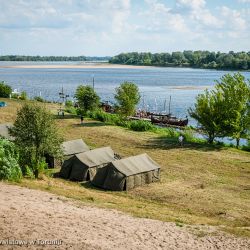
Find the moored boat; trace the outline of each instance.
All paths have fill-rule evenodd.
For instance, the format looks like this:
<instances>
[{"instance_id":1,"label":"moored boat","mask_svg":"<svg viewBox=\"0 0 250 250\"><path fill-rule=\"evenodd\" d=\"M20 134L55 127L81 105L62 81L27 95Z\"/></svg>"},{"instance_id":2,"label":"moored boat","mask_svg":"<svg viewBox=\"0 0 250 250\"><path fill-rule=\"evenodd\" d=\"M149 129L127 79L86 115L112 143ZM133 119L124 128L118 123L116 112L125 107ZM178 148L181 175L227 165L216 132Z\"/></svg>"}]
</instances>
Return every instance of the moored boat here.
<instances>
[{"instance_id":1,"label":"moored boat","mask_svg":"<svg viewBox=\"0 0 250 250\"><path fill-rule=\"evenodd\" d=\"M172 116L170 115L152 114L151 115L151 120L152 124L163 125L180 126L187 126L188 124L188 118L184 119L180 119Z\"/></svg>"}]
</instances>

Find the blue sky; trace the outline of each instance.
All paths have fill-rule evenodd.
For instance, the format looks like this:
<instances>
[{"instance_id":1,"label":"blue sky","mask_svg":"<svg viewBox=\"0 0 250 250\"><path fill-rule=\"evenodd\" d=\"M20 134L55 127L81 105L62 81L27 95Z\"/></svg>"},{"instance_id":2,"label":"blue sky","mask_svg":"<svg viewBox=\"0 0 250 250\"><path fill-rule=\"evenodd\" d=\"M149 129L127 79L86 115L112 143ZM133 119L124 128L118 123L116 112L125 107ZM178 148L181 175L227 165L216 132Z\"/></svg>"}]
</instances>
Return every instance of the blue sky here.
<instances>
[{"instance_id":1,"label":"blue sky","mask_svg":"<svg viewBox=\"0 0 250 250\"><path fill-rule=\"evenodd\" d=\"M250 51L250 0L139 0L45 0L0 0L1 11L0 16L0 54L45 55L82 55L95 56L113 55L123 52L137 51L166 52L189 50L233 51Z\"/></svg>"}]
</instances>

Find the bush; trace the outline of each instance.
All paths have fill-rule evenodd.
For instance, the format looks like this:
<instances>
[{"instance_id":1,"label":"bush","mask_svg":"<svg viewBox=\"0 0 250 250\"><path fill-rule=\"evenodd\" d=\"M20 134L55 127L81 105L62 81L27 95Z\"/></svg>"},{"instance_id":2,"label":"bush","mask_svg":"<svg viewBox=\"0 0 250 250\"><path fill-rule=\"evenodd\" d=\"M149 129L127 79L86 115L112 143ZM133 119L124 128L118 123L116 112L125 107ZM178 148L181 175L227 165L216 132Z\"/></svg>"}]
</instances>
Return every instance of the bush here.
<instances>
[{"instance_id":1,"label":"bush","mask_svg":"<svg viewBox=\"0 0 250 250\"><path fill-rule=\"evenodd\" d=\"M130 121L129 124L129 129L133 130L134 131L152 131L152 132L156 131L156 126L154 126L154 125L147 121L139 120L135 120L137 121Z\"/></svg>"},{"instance_id":2,"label":"bush","mask_svg":"<svg viewBox=\"0 0 250 250\"><path fill-rule=\"evenodd\" d=\"M78 113L77 109L72 106L73 107L67 107L66 105L65 112L76 115L78 115Z\"/></svg>"},{"instance_id":3,"label":"bush","mask_svg":"<svg viewBox=\"0 0 250 250\"><path fill-rule=\"evenodd\" d=\"M9 97L12 92L12 88L8 85L4 84L4 82L0 82L0 97L6 98L10 98Z\"/></svg>"},{"instance_id":4,"label":"bush","mask_svg":"<svg viewBox=\"0 0 250 250\"><path fill-rule=\"evenodd\" d=\"M14 144L14 143L11 142L5 139L0 139L0 179L3 179L13 181L17 181L21 179L22 175L21 169L20 168L18 164L18 153Z\"/></svg>"},{"instance_id":5,"label":"bush","mask_svg":"<svg viewBox=\"0 0 250 250\"><path fill-rule=\"evenodd\" d=\"M15 93L13 94L11 94L11 98L14 99L19 99L19 95Z\"/></svg>"},{"instance_id":6,"label":"bush","mask_svg":"<svg viewBox=\"0 0 250 250\"><path fill-rule=\"evenodd\" d=\"M27 100L28 98L27 94L24 90L22 93L21 91L21 95L19 97L20 100Z\"/></svg>"},{"instance_id":7,"label":"bush","mask_svg":"<svg viewBox=\"0 0 250 250\"><path fill-rule=\"evenodd\" d=\"M35 96L33 99L36 101L41 102L45 102L45 101L42 97L38 96Z\"/></svg>"},{"instance_id":8,"label":"bush","mask_svg":"<svg viewBox=\"0 0 250 250\"><path fill-rule=\"evenodd\" d=\"M66 100L65 105L68 109L69 108L73 107L73 102L70 100Z\"/></svg>"}]
</instances>

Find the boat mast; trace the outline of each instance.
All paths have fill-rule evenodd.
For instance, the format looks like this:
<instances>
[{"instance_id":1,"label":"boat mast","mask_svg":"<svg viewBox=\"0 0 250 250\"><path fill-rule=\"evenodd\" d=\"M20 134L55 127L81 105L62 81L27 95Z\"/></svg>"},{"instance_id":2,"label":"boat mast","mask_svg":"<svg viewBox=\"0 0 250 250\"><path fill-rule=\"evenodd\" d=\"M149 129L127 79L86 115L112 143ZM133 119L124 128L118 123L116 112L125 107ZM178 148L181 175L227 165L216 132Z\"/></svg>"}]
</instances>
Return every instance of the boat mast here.
<instances>
[{"instance_id":1,"label":"boat mast","mask_svg":"<svg viewBox=\"0 0 250 250\"><path fill-rule=\"evenodd\" d=\"M169 107L169 116L171 113L170 114L171 111L171 96L170 94Z\"/></svg>"},{"instance_id":2,"label":"boat mast","mask_svg":"<svg viewBox=\"0 0 250 250\"><path fill-rule=\"evenodd\" d=\"M165 99L164 104L164 108L163 112L166 112L166 105L167 99Z\"/></svg>"}]
</instances>

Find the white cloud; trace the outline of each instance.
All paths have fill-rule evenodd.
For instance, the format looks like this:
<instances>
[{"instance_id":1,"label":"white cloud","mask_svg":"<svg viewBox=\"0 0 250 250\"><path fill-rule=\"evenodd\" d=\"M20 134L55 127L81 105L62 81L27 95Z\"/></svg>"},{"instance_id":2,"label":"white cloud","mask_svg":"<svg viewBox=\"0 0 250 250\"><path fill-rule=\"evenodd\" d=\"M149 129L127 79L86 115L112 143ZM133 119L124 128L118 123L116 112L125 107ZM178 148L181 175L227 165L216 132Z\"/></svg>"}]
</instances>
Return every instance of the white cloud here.
<instances>
[{"instance_id":1,"label":"white cloud","mask_svg":"<svg viewBox=\"0 0 250 250\"><path fill-rule=\"evenodd\" d=\"M238 0L238 2L243 3L250 3L250 0Z\"/></svg>"},{"instance_id":2,"label":"white cloud","mask_svg":"<svg viewBox=\"0 0 250 250\"><path fill-rule=\"evenodd\" d=\"M144 3L128 0L50 0L0 0L1 11L0 20L0 46L2 54L58 54L77 55L81 54L92 55L112 55L124 51L150 51L154 52L193 49L223 50L228 49L250 50L250 9L238 3L237 8L231 9L228 5L211 8L205 0L177 0L171 5L171 1L159 0L144 0Z\"/></svg>"},{"instance_id":3,"label":"white cloud","mask_svg":"<svg viewBox=\"0 0 250 250\"><path fill-rule=\"evenodd\" d=\"M176 3L177 7L186 8L190 8L194 10L202 8L204 8L206 4L206 1L204 0L176 0Z\"/></svg>"},{"instance_id":4,"label":"white cloud","mask_svg":"<svg viewBox=\"0 0 250 250\"><path fill-rule=\"evenodd\" d=\"M247 28L247 22L244 18L241 12L233 9L231 9L225 6L224 5L221 9L221 14L224 18L224 20L229 28L235 30L246 30Z\"/></svg>"}]
</instances>

